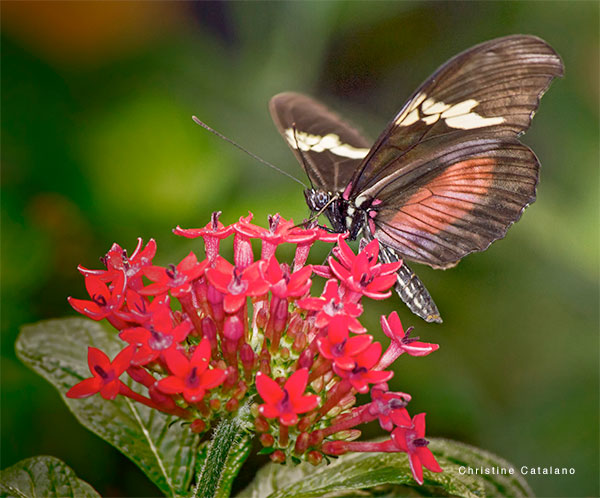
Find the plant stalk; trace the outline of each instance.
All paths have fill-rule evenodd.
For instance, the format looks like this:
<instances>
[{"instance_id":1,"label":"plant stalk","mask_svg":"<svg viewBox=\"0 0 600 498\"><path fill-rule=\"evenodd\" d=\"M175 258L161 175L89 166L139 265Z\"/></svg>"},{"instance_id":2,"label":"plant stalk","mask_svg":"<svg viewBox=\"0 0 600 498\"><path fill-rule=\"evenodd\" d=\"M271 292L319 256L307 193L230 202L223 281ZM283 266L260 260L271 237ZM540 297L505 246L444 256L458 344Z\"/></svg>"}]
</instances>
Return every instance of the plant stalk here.
<instances>
[{"instance_id":1,"label":"plant stalk","mask_svg":"<svg viewBox=\"0 0 600 498\"><path fill-rule=\"evenodd\" d=\"M191 498L224 498L229 496L232 482L243 462L248 455L248 451L239 452L240 444L245 445L249 440L243 427L243 423L249 410L247 405L238 411L236 415L230 418L222 419L215 429L206 458L197 477L197 482Z\"/></svg>"}]
</instances>

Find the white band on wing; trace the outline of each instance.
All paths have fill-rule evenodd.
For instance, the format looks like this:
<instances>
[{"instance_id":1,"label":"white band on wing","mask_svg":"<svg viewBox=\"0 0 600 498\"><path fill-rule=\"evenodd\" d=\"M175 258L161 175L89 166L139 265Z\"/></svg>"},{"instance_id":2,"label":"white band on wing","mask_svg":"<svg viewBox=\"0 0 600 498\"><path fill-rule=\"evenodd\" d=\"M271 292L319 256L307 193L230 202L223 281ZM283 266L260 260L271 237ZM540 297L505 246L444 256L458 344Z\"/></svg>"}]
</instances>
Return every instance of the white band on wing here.
<instances>
[{"instance_id":1,"label":"white band on wing","mask_svg":"<svg viewBox=\"0 0 600 498\"><path fill-rule=\"evenodd\" d=\"M312 135L305 132L299 131L292 128L285 129L285 137L290 146L294 149L300 149L303 151L308 151L319 152L328 151L336 155L353 159L362 159L367 155L370 149L366 148L360 148L354 147L348 144L342 143L338 135L331 133L324 136Z\"/></svg>"}]
</instances>

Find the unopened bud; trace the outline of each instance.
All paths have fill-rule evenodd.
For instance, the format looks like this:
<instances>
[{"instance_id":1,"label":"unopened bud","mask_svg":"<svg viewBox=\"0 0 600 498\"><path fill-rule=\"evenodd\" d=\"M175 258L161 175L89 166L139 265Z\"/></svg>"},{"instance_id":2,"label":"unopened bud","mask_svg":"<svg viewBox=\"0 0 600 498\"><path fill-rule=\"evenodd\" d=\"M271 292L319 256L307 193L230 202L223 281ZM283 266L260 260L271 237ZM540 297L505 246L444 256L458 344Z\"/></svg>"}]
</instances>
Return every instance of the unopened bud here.
<instances>
[{"instance_id":1,"label":"unopened bud","mask_svg":"<svg viewBox=\"0 0 600 498\"><path fill-rule=\"evenodd\" d=\"M259 440L263 447L272 447L274 443L274 438L271 434L263 433L259 438Z\"/></svg>"},{"instance_id":2,"label":"unopened bud","mask_svg":"<svg viewBox=\"0 0 600 498\"><path fill-rule=\"evenodd\" d=\"M314 451L310 451L307 455L307 461L313 465L315 466L319 465L322 461L323 460L323 456L320 452L313 450Z\"/></svg>"},{"instance_id":3,"label":"unopened bud","mask_svg":"<svg viewBox=\"0 0 600 498\"><path fill-rule=\"evenodd\" d=\"M199 419L195 419L191 424L190 428L191 428L192 432L197 433L203 433L206 429L206 424L203 420Z\"/></svg>"},{"instance_id":4,"label":"unopened bud","mask_svg":"<svg viewBox=\"0 0 600 498\"><path fill-rule=\"evenodd\" d=\"M285 462L286 458L285 454L282 450L277 450L269 455L272 462L277 463L281 463Z\"/></svg>"},{"instance_id":5,"label":"unopened bud","mask_svg":"<svg viewBox=\"0 0 600 498\"><path fill-rule=\"evenodd\" d=\"M303 432L298 435L298 436L296 440L295 447L295 452L300 455L302 454L308 449L309 445L309 435L307 432Z\"/></svg>"},{"instance_id":6,"label":"unopened bud","mask_svg":"<svg viewBox=\"0 0 600 498\"><path fill-rule=\"evenodd\" d=\"M265 432L269 431L270 427L266 419L260 416L255 418L255 422L254 424L257 432Z\"/></svg>"}]
</instances>

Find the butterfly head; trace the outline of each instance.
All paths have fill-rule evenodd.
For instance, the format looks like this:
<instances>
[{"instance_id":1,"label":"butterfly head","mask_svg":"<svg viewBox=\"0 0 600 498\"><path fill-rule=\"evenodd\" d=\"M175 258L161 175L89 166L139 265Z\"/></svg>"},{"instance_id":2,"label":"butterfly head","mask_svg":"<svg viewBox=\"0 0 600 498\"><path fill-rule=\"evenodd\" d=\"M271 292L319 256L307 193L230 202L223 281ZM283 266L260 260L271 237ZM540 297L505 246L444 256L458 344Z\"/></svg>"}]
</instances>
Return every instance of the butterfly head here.
<instances>
[{"instance_id":1,"label":"butterfly head","mask_svg":"<svg viewBox=\"0 0 600 498\"><path fill-rule=\"evenodd\" d=\"M319 213L326 209L327 205L332 202L333 194L320 189L309 188L304 190L305 199L307 204L311 211Z\"/></svg>"},{"instance_id":2,"label":"butterfly head","mask_svg":"<svg viewBox=\"0 0 600 498\"><path fill-rule=\"evenodd\" d=\"M366 211L362 209L356 208L353 202L345 199L338 193L334 193L319 189L306 189L304 192L307 204L311 210L317 217L321 214L325 214L331 225L331 231L337 233L349 233L348 240L355 240L358 236L366 221Z\"/></svg>"}]
</instances>

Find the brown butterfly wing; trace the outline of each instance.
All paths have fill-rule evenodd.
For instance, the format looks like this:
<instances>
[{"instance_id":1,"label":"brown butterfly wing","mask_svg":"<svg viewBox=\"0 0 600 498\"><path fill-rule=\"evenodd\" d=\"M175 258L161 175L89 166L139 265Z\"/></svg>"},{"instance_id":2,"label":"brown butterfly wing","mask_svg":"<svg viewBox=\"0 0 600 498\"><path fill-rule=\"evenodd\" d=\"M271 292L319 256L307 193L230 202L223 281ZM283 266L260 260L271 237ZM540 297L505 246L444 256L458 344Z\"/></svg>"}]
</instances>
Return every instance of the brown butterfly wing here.
<instances>
[{"instance_id":1,"label":"brown butterfly wing","mask_svg":"<svg viewBox=\"0 0 600 498\"><path fill-rule=\"evenodd\" d=\"M378 210L374 219L376 238L393 248L404 257L437 268L446 268L452 266L468 253L484 250L494 241L504 236L509 226L519 219L525 207L534 201L539 168L539 164L533 152L515 139L503 139L471 133L471 137L449 140L438 150L433 148L427 155L408 154L404 160L410 161L394 181L388 183L375 196L381 203L374 207Z\"/></svg>"},{"instance_id":2,"label":"brown butterfly wing","mask_svg":"<svg viewBox=\"0 0 600 498\"><path fill-rule=\"evenodd\" d=\"M553 78L563 74L563 66L559 57L547 43L533 36L515 35L490 41L474 47L448 61L424 83L385 129L353 177L350 198L357 206L366 208L376 200L375 236L406 258L438 268L447 268L471 252L483 250L493 241L504 236L508 227L518 219L526 206L534 201L539 168L535 155L517 139L529 126L542 96Z\"/></svg>"},{"instance_id":3,"label":"brown butterfly wing","mask_svg":"<svg viewBox=\"0 0 600 498\"><path fill-rule=\"evenodd\" d=\"M322 104L309 97L294 92L286 92L274 96L269 104L272 117L279 131L304 169L314 187L330 192L339 192L343 191L363 159L369 151L371 144L355 129Z\"/></svg>"}]
</instances>

